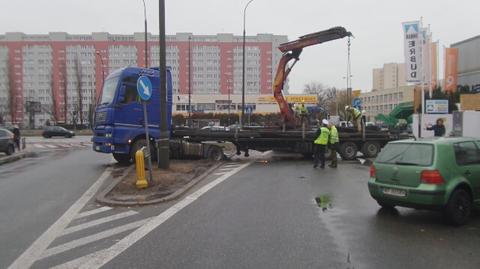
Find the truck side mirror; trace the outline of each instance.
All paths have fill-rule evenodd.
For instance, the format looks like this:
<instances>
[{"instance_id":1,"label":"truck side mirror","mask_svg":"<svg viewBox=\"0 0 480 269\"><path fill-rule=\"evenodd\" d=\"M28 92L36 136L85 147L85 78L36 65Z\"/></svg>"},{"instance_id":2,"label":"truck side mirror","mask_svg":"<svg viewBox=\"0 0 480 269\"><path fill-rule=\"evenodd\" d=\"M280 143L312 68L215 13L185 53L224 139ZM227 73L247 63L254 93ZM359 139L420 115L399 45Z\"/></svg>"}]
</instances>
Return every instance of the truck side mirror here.
<instances>
[{"instance_id":1,"label":"truck side mirror","mask_svg":"<svg viewBox=\"0 0 480 269\"><path fill-rule=\"evenodd\" d=\"M126 85L121 85L120 90L119 88L118 101L117 103L123 103L125 100Z\"/></svg>"}]
</instances>

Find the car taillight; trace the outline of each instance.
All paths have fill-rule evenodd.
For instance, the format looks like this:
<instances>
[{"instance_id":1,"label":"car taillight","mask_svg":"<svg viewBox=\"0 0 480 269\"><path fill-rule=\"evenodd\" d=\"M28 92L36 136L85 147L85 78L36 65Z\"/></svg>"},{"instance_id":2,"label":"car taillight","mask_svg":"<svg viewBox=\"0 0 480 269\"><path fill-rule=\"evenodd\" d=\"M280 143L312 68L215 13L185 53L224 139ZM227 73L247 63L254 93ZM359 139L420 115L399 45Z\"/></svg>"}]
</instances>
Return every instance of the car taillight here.
<instances>
[{"instance_id":1,"label":"car taillight","mask_svg":"<svg viewBox=\"0 0 480 269\"><path fill-rule=\"evenodd\" d=\"M426 184L442 184L444 183L444 179L443 178L438 170L423 170L421 174L421 181Z\"/></svg>"},{"instance_id":2,"label":"car taillight","mask_svg":"<svg viewBox=\"0 0 480 269\"><path fill-rule=\"evenodd\" d=\"M376 176L376 171L374 165L371 165L370 168L370 178L375 178Z\"/></svg>"}]
</instances>

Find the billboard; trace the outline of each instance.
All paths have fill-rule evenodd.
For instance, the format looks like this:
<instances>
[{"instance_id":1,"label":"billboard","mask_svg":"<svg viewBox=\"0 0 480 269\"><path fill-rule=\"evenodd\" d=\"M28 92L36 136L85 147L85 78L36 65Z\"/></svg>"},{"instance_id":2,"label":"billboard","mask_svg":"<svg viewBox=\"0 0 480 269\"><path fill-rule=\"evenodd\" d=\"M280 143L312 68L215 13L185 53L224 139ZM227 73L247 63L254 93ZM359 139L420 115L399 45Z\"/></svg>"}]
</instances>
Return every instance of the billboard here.
<instances>
[{"instance_id":1,"label":"billboard","mask_svg":"<svg viewBox=\"0 0 480 269\"><path fill-rule=\"evenodd\" d=\"M405 52L404 50L405 58L405 73L407 82L420 82L422 78L421 57L421 50L422 42L420 32L420 21L412 21L410 22L405 22L402 24L404 33L404 44Z\"/></svg>"},{"instance_id":2,"label":"billboard","mask_svg":"<svg viewBox=\"0 0 480 269\"><path fill-rule=\"evenodd\" d=\"M444 89L445 91L454 92L457 90L457 71L458 53L458 49L456 48L446 48L445 51L445 84Z\"/></svg>"},{"instance_id":3,"label":"billboard","mask_svg":"<svg viewBox=\"0 0 480 269\"><path fill-rule=\"evenodd\" d=\"M426 102L425 113L430 114L448 114L449 110L449 101L444 99L429 99L431 100L426 100Z\"/></svg>"},{"instance_id":4,"label":"billboard","mask_svg":"<svg viewBox=\"0 0 480 269\"><path fill-rule=\"evenodd\" d=\"M288 103L299 103L303 102L306 104L317 104L318 100L316 95L289 95L285 96L285 98ZM277 103L273 95L262 95L257 98L257 103L271 103L269 104Z\"/></svg>"}]
</instances>

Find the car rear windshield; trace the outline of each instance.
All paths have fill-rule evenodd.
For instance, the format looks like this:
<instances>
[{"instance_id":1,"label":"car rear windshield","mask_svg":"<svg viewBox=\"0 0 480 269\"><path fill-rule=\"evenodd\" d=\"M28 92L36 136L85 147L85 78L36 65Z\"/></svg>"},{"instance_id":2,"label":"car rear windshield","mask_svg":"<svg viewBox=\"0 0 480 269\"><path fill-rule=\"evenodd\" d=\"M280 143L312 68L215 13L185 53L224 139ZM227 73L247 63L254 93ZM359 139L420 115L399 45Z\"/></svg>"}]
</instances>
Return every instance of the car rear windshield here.
<instances>
[{"instance_id":1,"label":"car rear windshield","mask_svg":"<svg viewBox=\"0 0 480 269\"><path fill-rule=\"evenodd\" d=\"M407 143L396 143L392 144L388 144L381 152L375 161L379 163L392 164L405 165L428 166L432 165L433 159L434 149L433 145L429 144Z\"/></svg>"}]
</instances>

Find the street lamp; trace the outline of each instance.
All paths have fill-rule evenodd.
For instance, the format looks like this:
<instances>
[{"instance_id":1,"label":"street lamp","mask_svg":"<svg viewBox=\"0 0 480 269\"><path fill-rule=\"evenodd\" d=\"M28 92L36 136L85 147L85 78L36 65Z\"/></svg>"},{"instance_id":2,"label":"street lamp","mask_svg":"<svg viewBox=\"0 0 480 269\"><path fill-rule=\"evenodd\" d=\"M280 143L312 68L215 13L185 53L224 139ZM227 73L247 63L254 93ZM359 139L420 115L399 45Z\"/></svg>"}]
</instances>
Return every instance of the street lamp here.
<instances>
[{"instance_id":1,"label":"street lamp","mask_svg":"<svg viewBox=\"0 0 480 269\"><path fill-rule=\"evenodd\" d=\"M145 0L142 0L144 8L144 25L145 33L144 31L145 45L145 67L148 68L148 56L147 33L147 22L146 11L146 7Z\"/></svg>"},{"instance_id":2,"label":"street lamp","mask_svg":"<svg viewBox=\"0 0 480 269\"><path fill-rule=\"evenodd\" d=\"M191 49L191 34L188 38L188 60L188 74L189 72L188 81L188 113L189 123L189 127L191 127L191 86L192 68L192 63L191 56L192 58Z\"/></svg>"},{"instance_id":3,"label":"street lamp","mask_svg":"<svg viewBox=\"0 0 480 269\"><path fill-rule=\"evenodd\" d=\"M246 22L246 11L249 4L254 0L250 0L245 6L243 14L243 43L242 48L243 46L242 53L243 57L242 58L242 108L240 122L242 129L243 127L244 120L245 104L245 46L246 32L245 28Z\"/></svg>"},{"instance_id":4,"label":"street lamp","mask_svg":"<svg viewBox=\"0 0 480 269\"><path fill-rule=\"evenodd\" d=\"M100 52L100 51L97 50L96 53L97 57L98 55L101 61L102 67L101 65L102 75L102 86L103 86L105 78L104 65L103 58Z\"/></svg>"},{"instance_id":5,"label":"street lamp","mask_svg":"<svg viewBox=\"0 0 480 269\"><path fill-rule=\"evenodd\" d=\"M157 141L157 155L158 167L164 169L169 169L169 151L169 133L167 123L167 98L166 75L166 60L165 21L165 0L159 0L159 42L160 84L160 133L159 138Z\"/></svg>"}]
</instances>

